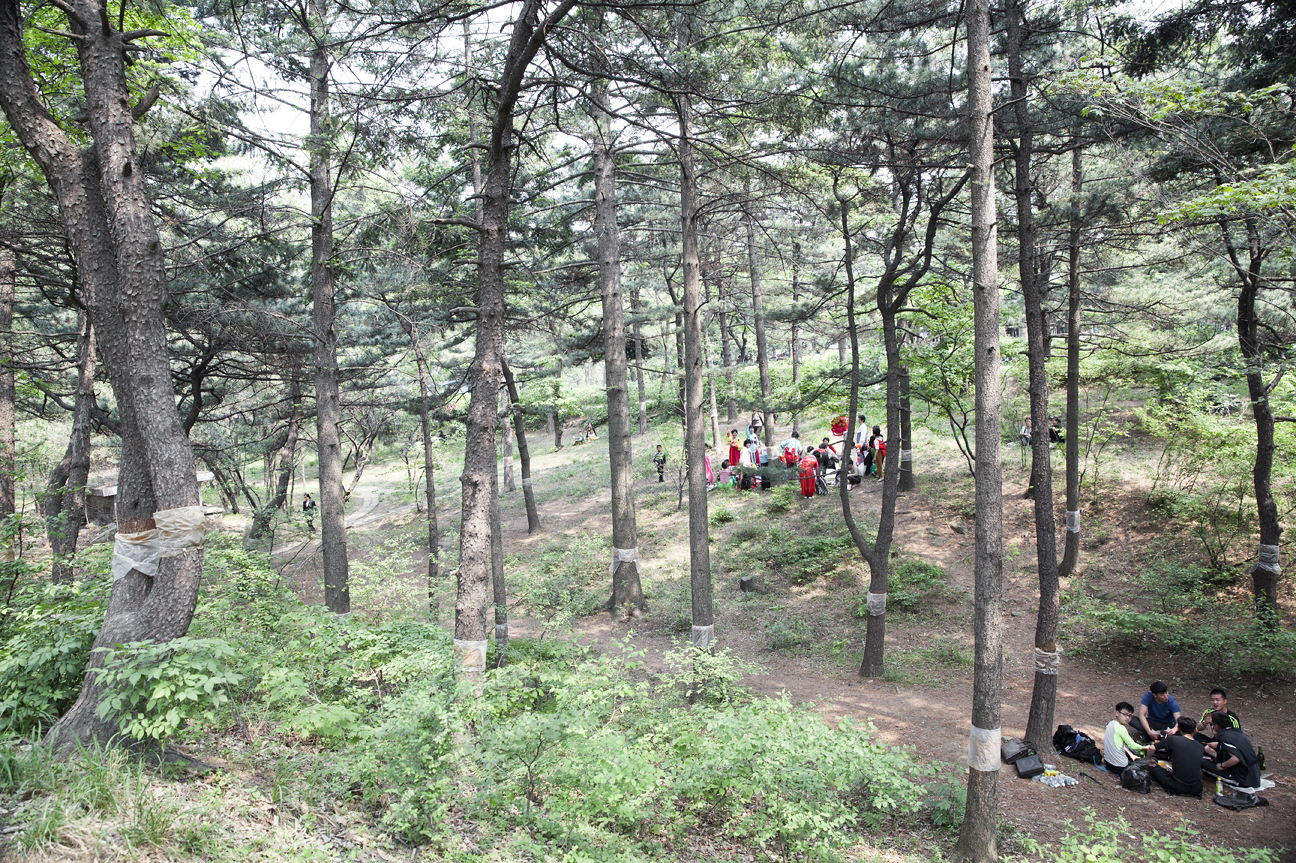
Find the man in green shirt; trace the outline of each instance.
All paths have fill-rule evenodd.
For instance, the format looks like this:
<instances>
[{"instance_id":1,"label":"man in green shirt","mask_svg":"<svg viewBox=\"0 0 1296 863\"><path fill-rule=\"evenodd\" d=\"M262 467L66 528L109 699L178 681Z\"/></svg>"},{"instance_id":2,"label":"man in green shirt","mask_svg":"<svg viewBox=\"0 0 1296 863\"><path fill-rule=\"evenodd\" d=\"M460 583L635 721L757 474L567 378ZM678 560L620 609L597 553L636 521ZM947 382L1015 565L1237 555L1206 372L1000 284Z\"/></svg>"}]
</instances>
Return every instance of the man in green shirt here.
<instances>
[{"instance_id":1,"label":"man in green shirt","mask_svg":"<svg viewBox=\"0 0 1296 863\"><path fill-rule=\"evenodd\" d=\"M1134 707L1127 702L1122 701L1115 706L1115 717L1106 727L1103 747L1104 765L1109 772L1119 775L1129 763L1144 751L1144 747L1136 743L1129 733L1128 726L1134 715Z\"/></svg>"}]
</instances>

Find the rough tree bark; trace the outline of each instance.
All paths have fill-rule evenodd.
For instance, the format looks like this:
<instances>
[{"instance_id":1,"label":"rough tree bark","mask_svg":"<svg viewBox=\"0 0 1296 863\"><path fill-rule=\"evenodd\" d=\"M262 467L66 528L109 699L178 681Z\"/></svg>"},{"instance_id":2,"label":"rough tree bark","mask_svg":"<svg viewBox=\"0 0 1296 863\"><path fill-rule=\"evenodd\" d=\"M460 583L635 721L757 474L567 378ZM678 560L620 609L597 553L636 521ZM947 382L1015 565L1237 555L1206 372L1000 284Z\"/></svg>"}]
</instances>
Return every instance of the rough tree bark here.
<instances>
[{"instance_id":1,"label":"rough tree bark","mask_svg":"<svg viewBox=\"0 0 1296 863\"><path fill-rule=\"evenodd\" d=\"M608 412L607 431L611 477L612 549L611 565L612 591L608 605L611 615L640 616L646 606L638 570L636 514L633 493L633 462L620 256L615 174L615 156L609 119L609 100L606 81L596 80L590 87L589 112L594 122L593 163L595 194L595 233L598 245L598 278L602 301L606 388Z\"/></svg>"},{"instance_id":2,"label":"rough tree bark","mask_svg":"<svg viewBox=\"0 0 1296 863\"><path fill-rule=\"evenodd\" d=\"M15 353L12 331L12 323L16 284L16 257L7 246L0 246L0 519L14 514L16 506L15 481L16 457L16 392L15 375L12 363Z\"/></svg>"},{"instance_id":3,"label":"rough tree bark","mask_svg":"<svg viewBox=\"0 0 1296 863\"><path fill-rule=\"evenodd\" d=\"M965 812L954 853L955 859L969 863L991 863L997 859L996 829L999 815L999 789L1002 683L1002 491L1000 363L993 135L992 77L990 57L990 20L988 0L971 0L967 11L969 168L971 172L971 240L973 259L976 443L975 503L976 507L974 577L975 632L972 724L969 743L969 770Z\"/></svg>"},{"instance_id":4,"label":"rough tree bark","mask_svg":"<svg viewBox=\"0 0 1296 863\"><path fill-rule=\"evenodd\" d=\"M476 347L469 373L471 395L466 417L465 461L462 477L460 560L455 616L454 639L459 670L472 678L484 674L491 581L490 510L497 461L495 436L498 423L498 392L503 374L504 266L514 136L513 121L525 73L548 33L574 7L574 0L561 0L541 22L539 0L526 0L513 24L513 32L493 100L493 113L487 151L487 171L483 187L479 239Z\"/></svg>"},{"instance_id":5,"label":"rough tree bark","mask_svg":"<svg viewBox=\"0 0 1296 863\"><path fill-rule=\"evenodd\" d=\"M910 396L910 374L907 366L901 365L899 372L899 408L901 441L900 446L898 491L912 491L915 486L912 465L912 449L913 445Z\"/></svg>"},{"instance_id":6,"label":"rough tree bark","mask_svg":"<svg viewBox=\"0 0 1296 863\"><path fill-rule=\"evenodd\" d=\"M325 0L310 0L310 16L316 32L309 65L310 94L309 181L310 186L312 253L311 264L319 500L325 605L338 614L350 612L349 575L345 529L345 498L342 461L339 374L337 359L335 257L332 217L333 191L329 93L331 61L329 43L325 38L327 14Z\"/></svg>"},{"instance_id":7,"label":"rough tree bark","mask_svg":"<svg viewBox=\"0 0 1296 863\"><path fill-rule=\"evenodd\" d=\"M289 391L289 411L276 460L279 466L278 478L274 494L263 508L255 514L249 535L255 537L263 536L267 532L274 513L283 507L288 498L288 491L295 465L295 455L301 420L302 405L301 366L295 362L290 374Z\"/></svg>"},{"instance_id":8,"label":"rough tree bark","mask_svg":"<svg viewBox=\"0 0 1296 863\"><path fill-rule=\"evenodd\" d=\"M737 404L733 371L733 358L730 329L726 304L725 287L725 276L721 272L717 278L717 312L720 331L721 351L721 363L725 374L727 389L725 402L726 406L726 422L732 426L738 421Z\"/></svg>"},{"instance_id":9,"label":"rough tree bark","mask_svg":"<svg viewBox=\"0 0 1296 863\"><path fill-rule=\"evenodd\" d=\"M153 218L143 170L136 150L133 125L156 95L131 107L123 57L130 42L153 33L115 31L102 6L83 0L62 4L78 55L90 144L81 151L44 106L26 63L17 0L0 0L0 103L14 132L42 171L56 198L120 412L122 444L117 503L118 535L137 534L190 515L200 504L192 453L176 410L165 333L166 277L163 249ZM95 647L131 641L166 642L186 632L198 597L202 545L176 541L173 556L161 558L154 576L132 568L115 581ZM116 721L97 715L103 691L93 670L102 664L102 654L94 653L77 702L50 730L47 740L64 750L92 740L107 744L116 737Z\"/></svg>"},{"instance_id":10,"label":"rough tree bark","mask_svg":"<svg viewBox=\"0 0 1296 863\"><path fill-rule=\"evenodd\" d=\"M648 430L648 423L644 364L644 344L639 317L639 293L637 287L632 290L631 299L631 309L635 316L632 330L634 343L638 402L638 429L640 434L646 434Z\"/></svg>"}]
</instances>

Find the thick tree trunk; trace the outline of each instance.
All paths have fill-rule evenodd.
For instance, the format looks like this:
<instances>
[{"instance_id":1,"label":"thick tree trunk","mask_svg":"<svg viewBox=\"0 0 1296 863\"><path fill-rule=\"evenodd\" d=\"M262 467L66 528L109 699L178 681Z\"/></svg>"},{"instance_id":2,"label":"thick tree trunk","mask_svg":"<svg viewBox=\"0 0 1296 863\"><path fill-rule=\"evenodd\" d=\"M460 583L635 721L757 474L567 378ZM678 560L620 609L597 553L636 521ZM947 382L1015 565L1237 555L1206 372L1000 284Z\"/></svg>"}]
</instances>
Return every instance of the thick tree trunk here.
<instances>
[{"instance_id":1,"label":"thick tree trunk","mask_svg":"<svg viewBox=\"0 0 1296 863\"><path fill-rule=\"evenodd\" d=\"M127 41L102 14L102 8L83 0L68 4L68 26L76 38L92 147L81 153L44 108L26 65L18 6L15 0L0 0L0 101L12 129L40 167L56 197L121 416L122 447L117 502L119 536L191 523L202 515L192 453L175 406L165 335L165 262L135 144L132 112L123 61ZM197 600L202 558L201 540L190 534L166 540L175 555L159 559L155 575L133 569L115 579L96 647L132 641L166 642L186 632ZM106 744L116 736L116 722L97 713L103 691L93 670L102 666L102 654L94 652L77 702L51 729L47 739L61 750L94 740Z\"/></svg>"},{"instance_id":2,"label":"thick tree trunk","mask_svg":"<svg viewBox=\"0 0 1296 863\"><path fill-rule=\"evenodd\" d=\"M525 417L521 409L519 394L514 377L508 365L505 361L502 365L502 370L510 398L513 415L513 426L518 446L521 481L528 524L528 535L533 534L542 529L532 484L529 448L525 433Z\"/></svg>"},{"instance_id":3,"label":"thick tree trunk","mask_svg":"<svg viewBox=\"0 0 1296 863\"><path fill-rule=\"evenodd\" d=\"M750 180L745 180L744 187L746 236L749 268L753 301L753 311L757 348L757 358L763 416L763 432L765 446L774 445L774 428L773 415L769 408L770 397L772 393L767 344L763 289L760 274L755 232L755 221L750 194Z\"/></svg>"},{"instance_id":4,"label":"thick tree trunk","mask_svg":"<svg viewBox=\"0 0 1296 863\"><path fill-rule=\"evenodd\" d=\"M974 306L976 449L975 501L976 505L974 579L975 631L972 725L969 746L969 772L965 813L954 852L955 859L967 863L990 863L997 860L997 826L999 815L999 746L1001 735L1002 639L1002 487L998 269L993 165L992 80L990 57L990 14L987 0L973 0L967 9L969 87L968 99Z\"/></svg>"},{"instance_id":5,"label":"thick tree trunk","mask_svg":"<svg viewBox=\"0 0 1296 863\"><path fill-rule=\"evenodd\" d=\"M328 41L322 38L327 14L324 0L311 0L310 14L315 26L320 28L310 59L310 178L312 254L311 263L319 499L325 604L331 611L342 614L350 611L347 546L345 531L345 502L340 425L341 415L337 352L334 243L332 220L333 191L331 170L330 63Z\"/></svg>"},{"instance_id":6,"label":"thick tree trunk","mask_svg":"<svg viewBox=\"0 0 1296 863\"><path fill-rule=\"evenodd\" d=\"M613 616L624 613L638 618L646 607L638 569L638 549L636 515L633 494L633 463L626 353L615 174L615 161L609 120L607 82L598 79L591 87L589 112L596 128L593 144L593 167L595 190L595 233L598 244L598 278L602 301L606 389L608 413L607 431L611 477L612 547L611 570L612 590L608 605Z\"/></svg>"},{"instance_id":7,"label":"thick tree trunk","mask_svg":"<svg viewBox=\"0 0 1296 863\"><path fill-rule=\"evenodd\" d=\"M1080 348L1080 255L1083 221L1081 194L1083 189L1082 158L1081 146L1077 143L1072 152L1071 197L1068 262L1068 311L1066 424L1065 458L1066 464L1066 530L1063 557L1058 570L1059 578L1070 576L1076 569L1080 545L1079 478L1079 370Z\"/></svg>"},{"instance_id":8,"label":"thick tree trunk","mask_svg":"<svg viewBox=\"0 0 1296 863\"><path fill-rule=\"evenodd\" d=\"M701 322L700 262L697 225L696 180L692 142L692 106L687 94L676 97L680 123L679 154L681 174L681 225L683 284L682 311L684 318L686 455L688 471L690 574L692 609L691 642L697 648L711 650L715 644L709 549L707 492L704 463L703 370Z\"/></svg>"}]
</instances>

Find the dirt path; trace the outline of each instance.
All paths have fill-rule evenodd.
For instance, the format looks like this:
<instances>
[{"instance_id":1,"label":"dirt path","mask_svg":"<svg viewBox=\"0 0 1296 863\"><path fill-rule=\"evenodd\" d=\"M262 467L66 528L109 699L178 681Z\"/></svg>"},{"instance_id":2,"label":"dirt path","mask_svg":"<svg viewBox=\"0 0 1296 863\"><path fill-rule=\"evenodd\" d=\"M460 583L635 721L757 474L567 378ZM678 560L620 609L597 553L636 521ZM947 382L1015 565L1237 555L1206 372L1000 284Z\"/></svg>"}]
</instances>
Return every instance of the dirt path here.
<instances>
[{"instance_id":1,"label":"dirt path","mask_svg":"<svg viewBox=\"0 0 1296 863\"><path fill-rule=\"evenodd\" d=\"M1055 722L1072 724L1099 739L1117 700L1136 702L1152 679L1164 677L1189 716L1206 708L1211 685L1225 686L1250 738L1264 745L1270 774L1278 786L1265 794L1271 806L1234 813L1212 803L1209 794L1201 800L1168 797L1158 789L1146 797L1122 790L1116 778L1066 758L1050 759L1081 784L1060 790L1017 779L1010 766L1000 773L1004 818L1041 842L1058 838L1067 820L1082 822L1085 807L1107 819L1123 813L1137 831L1171 831L1185 817L1201 835L1198 841L1229 847L1263 845L1290 849L1283 859L1296 862L1296 748L1286 740L1286 723L1296 700L1291 685L1257 687L1242 679L1208 680L1202 670L1172 658L1137 652L1122 662L1100 666L1085 658L1064 658L1059 678ZM938 668L939 685L911 685L859 678L852 663L859 662L858 634L840 624L841 589L857 593L860 587L827 577L806 588L774 584L775 611L813 621L826 644L839 630L854 641L835 661L817 650L795 655L767 650L763 632L739 596L731 573L715 579L716 623L720 646L761 667L744 682L753 692L811 703L828 718L872 719L882 740L912 747L918 759L965 765L971 701L971 668ZM1032 647L1037 587L1033 577L1034 537L1031 503L1018 497L1008 483L1005 488L1005 552L1012 565L1005 570L1003 617L1005 657L1002 724L1004 736L1023 736L1033 681ZM944 566L955 586L972 595L972 538L953 529L958 513L946 486L925 487L920 477L920 490L902 497L898 506L896 543L905 553ZM505 498L504 520L506 553L526 557L568 536L592 532L610 535L610 519L602 492L581 500L561 498L542 505L543 533L528 537L518 495ZM640 525L651 528L640 544L645 580L660 585L687 571L686 516L672 509L641 512ZM1101 550L1082 553L1082 566L1093 565L1114 578L1130 563L1132 552L1159 535L1159 528L1131 501L1126 512L1111 507ZM588 643L606 645L629 638L644 654L650 671L661 667L661 656L678 641L651 614L641 623L597 615L576 620L574 632ZM970 606L936 624L890 616L887 647L889 652L947 637L970 644ZM804 502L806 518L841 518L835 495ZM852 494L857 515L880 506L880 486L867 482ZM516 635L539 637L545 624L515 614L510 627ZM401 509L380 507L365 518L369 532ZM638 491L653 492L655 483L643 482ZM589 458L593 453L581 450L571 457Z\"/></svg>"}]
</instances>

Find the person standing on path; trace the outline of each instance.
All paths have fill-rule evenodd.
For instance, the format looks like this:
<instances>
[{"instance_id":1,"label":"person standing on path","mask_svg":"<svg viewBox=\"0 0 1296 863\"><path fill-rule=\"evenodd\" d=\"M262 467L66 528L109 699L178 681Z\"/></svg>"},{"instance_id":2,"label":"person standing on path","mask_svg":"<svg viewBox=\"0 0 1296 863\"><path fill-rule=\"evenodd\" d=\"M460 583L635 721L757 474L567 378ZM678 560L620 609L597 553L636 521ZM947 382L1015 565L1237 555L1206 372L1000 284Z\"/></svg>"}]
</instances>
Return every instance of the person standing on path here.
<instances>
[{"instance_id":1,"label":"person standing on path","mask_svg":"<svg viewBox=\"0 0 1296 863\"><path fill-rule=\"evenodd\" d=\"M316 507L316 503L308 492L304 497L302 505L303 512L309 532L314 532L313 519L313 513Z\"/></svg>"},{"instance_id":2,"label":"person standing on path","mask_svg":"<svg viewBox=\"0 0 1296 863\"><path fill-rule=\"evenodd\" d=\"M666 455L663 450L663 446L659 443L656 447L656 451L653 457L653 462L657 471L659 483L664 483L664 475L667 459Z\"/></svg>"}]
</instances>

